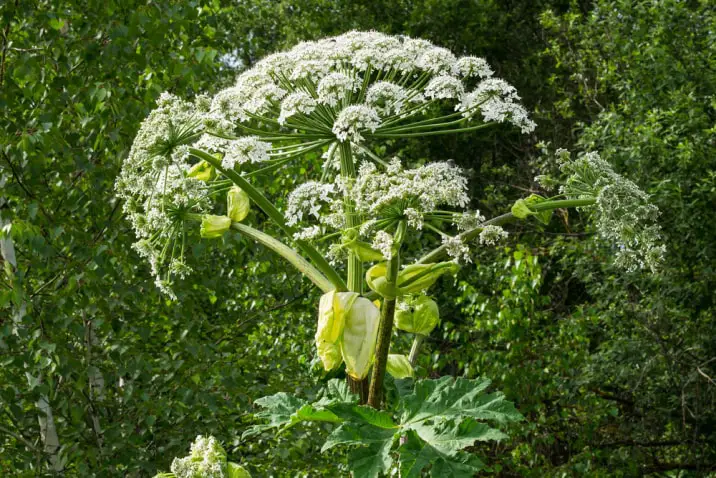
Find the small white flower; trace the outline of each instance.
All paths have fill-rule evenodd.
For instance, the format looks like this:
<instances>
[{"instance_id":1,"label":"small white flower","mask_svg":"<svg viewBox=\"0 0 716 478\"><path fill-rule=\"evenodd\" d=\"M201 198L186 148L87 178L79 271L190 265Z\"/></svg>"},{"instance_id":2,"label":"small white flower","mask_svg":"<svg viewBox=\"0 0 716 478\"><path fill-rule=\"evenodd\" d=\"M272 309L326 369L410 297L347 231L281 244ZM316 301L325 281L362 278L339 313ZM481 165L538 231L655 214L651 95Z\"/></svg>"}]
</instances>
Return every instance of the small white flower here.
<instances>
[{"instance_id":1,"label":"small white flower","mask_svg":"<svg viewBox=\"0 0 716 478\"><path fill-rule=\"evenodd\" d=\"M302 229L295 233L294 232L293 238L296 240L301 240L310 241L320 236L322 233L320 226L314 225Z\"/></svg>"},{"instance_id":2,"label":"small white flower","mask_svg":"<svg viewBox=\"0 0 716 478\"><path fill-rule=\"evenodd\" d=\"M457 73L457 60L454 54L447 49L433 46L422 53L415 64L420 68L436 75L443 74L447 74L452 75Z\"/></svg>"},{"instance_id":3,"label":"small white flower","mask_svg":"<svg viewBox=\"0 0 716 478\"><path fill-rule=\"evenodd\" d=\"M327 75L320 80L317 87L318 101L329 106L333 107L337 106L340 101L349 97L353 92L358 90L359 84L356 79L340 72L335 72Z\"/></svg>"},{"instance_id":4,"label":"small white flower","mask_svg":"<svg viewBox=\"0 0 716 478\"><path fill-rule=\"evenodd\" d=\"M230 141L228 147L222 160L222 166L227 169L233 169L237 164L254 163L261 163L270 159L269 153L271 149L271 144L260 140L257 136L249 136Z\"/></svg>"},{"instance_id":5,"label":"small white flower","mask_svg":"<svg viewBox=\"0 0 716 478\"><path fill-rule=\"evenodd\" d=\"M406 100L407 94L406 90L400 86L390 82L384 81L380 81L370 86L367 91L366 96L366 103L375 109L381 116L388 116L399 113L403 108Z\"/></svg>"},{"instance_id":6,"label":"small white flower","mask_svg":"<svg viewBox=\"0 0 716 478\"><path fill-rule=\"evenodd\" d=\"M324 205L332 202L332 197L335 192L333 184L327 184L314 181L310 181L300 185L289 194L286 214L287 220L287 224L292 226L303 220L307 216L313 216L317 219L321 217L320 212Z\"/></svg>"}]
</instances>

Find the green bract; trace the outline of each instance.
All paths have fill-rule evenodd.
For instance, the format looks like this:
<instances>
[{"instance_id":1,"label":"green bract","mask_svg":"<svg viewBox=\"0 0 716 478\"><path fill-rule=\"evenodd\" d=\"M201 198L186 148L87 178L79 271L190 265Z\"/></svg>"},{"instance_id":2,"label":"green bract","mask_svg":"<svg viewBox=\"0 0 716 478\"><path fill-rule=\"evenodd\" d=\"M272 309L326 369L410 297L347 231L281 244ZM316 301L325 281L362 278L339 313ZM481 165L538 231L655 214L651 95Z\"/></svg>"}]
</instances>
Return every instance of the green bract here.
<instances>
[{"instance_id":1,"label":"green bract","mask_svg":"<svg viewBox=\"0 0 716 478\"><path fill-rule=\"evenodd\" d=\"M230 217L226 216L208 215L204 215L202 218L200 233L202 238L216 238L220 237L229 230L232 221Z\"/></svg>"},{"instance_id":2,"label":"green bract","mask_svg":"<svg viewBox=\"0 0 716 478\"><path fill-rule=\"evenodd\" d=\"M432 264L417 264L409 265L399 272L397 282L397 286L389 284L386 278L387 267L387 263L383 262L375 265L366 272L366 282L371 289L383 297L388 298L393 298L412 293L418 293L432 286L438 278L444 274L448 273L455 274L460 267L454 262L444 262Z\"/></svg>"},{"instance_id":3,"label":"green bract","mask_svg":"<svg viewBox=\"0 0 716 478\"><path fill-rule=\"evenodd\" d=\"M250 207L250 200L247 193L237 186L233 186L227 193L227 214L233 222L241 222L247 217Z\"/></svg>"},{"instance_id":4,"label":"green bract","mask_svg":"<svg viewBox=\"0 0 716 478\"><path fill-rule=\"evenodd\" d=\"M376 250L368 243L358 240L354 231L349 231L344 235L343 242L343 247L353 253L363 262L369 262L382 261L385 259L382 253Z\"/></svg>"},{"instance_id":5,"label":"green bract","mask_svg":"<svg viewBox=\"0 0 716 478\"><path fill-rule=\"evenodd\" d=\"M387 364L387 372L395 378L400 379L412 377L414 376L414 370L407 357L401 354L389 354Z\"/></svg>"},{"instance_id":6,"label":"green bract","mask_svg":"<svg viewBox=\"0 0 716 478\"><path fill-rule=\"evenodd\" d=\"M374 356L380 316L380 312L377 306L367 298L359 297L354 302L352 306L346 313L343 335L340 345L342 357L346 364L346 371L351 377L361 380L366 377L374 360Z\"/></svg>"},{"instance_id":7,"label":"green bract","mask_svg":"<svg viewBox=\"0 0 716 478\"><path fill-rule=\"evenodd\" d=\"M533 209L533 206L541 202L547 201L546 199L539 195L533 194L524 199L520 199L515 202L511 209L511 213L516 217L520 219L524 219L530 216L534 216L545 225L549 223L553 212L552 210L538 211Z\"/></svg>"},{"instance_id":8,"label":"green bract","mask_svg":"<svg viewBox=\"0 0 716 478\"><path fill-rule=\"evenodd\" d=\"M419 296L407 296L401 299L397 304L395 313L396 327L401 330L408 332L428 336L439 322L439 308L436 302L425 295Z\"/></svg>"},{"instance_id":9,"label":"green bract","mask_svg":"<svg viewBox=\"0 0 716 478\"><path fill-rule=\"evenodd\" d=\"M358 298L358 294L353 292L340 292L330 291L322 296L319 303L319 311L317 329L315 336L317 351L325 370L329 371L337 367L342 362L341 352L338 343L342 336L344 327L346 310L351 308L354 301Z\"/></svg>"},{"instance_id":10,"label":"green bract","mask_svg":"<svg viewBox=\"0 0 716 478\"><path fill-rule=\"evenodd\" d=\"M207 162L202 160L190 168L187 174L188 177L197 179L203 181L208 181L212 180L216 176L215 171L212 165Z\"/></svg>"}]
</instances>

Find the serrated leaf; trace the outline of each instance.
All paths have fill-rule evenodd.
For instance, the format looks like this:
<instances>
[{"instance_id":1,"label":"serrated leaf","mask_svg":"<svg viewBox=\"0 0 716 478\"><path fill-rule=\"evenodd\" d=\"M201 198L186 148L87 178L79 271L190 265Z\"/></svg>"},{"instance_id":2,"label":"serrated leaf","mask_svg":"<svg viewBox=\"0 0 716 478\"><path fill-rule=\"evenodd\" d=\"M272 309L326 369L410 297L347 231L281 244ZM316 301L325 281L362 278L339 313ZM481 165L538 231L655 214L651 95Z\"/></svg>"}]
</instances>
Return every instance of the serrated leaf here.
<instances>
[{"instance_id":1,"label":"serrated leaf","mask_svg":"<svg viewBox=\"0 0 716 478\"><path fill-rule=\"evenodd\" d=\"M419 438L414 431L408 433L406 442L399 449L400 472L402 478L418 478L422 476L422 471L432 463L432 476L439 477L461 477L470 478L484 467L484 463L477 457L468 453L456 451L450 456L445 455L428 443Z\"/></svg>"},{"instance_id":2,"label":"serrated leaf","mask_svg":"<svg viewBox=\"0 0 716 478\"><path fill-rule=\"evenodd\" d=\"M387 429L374 426L367 423L358 423L348 422L342 424L331 433L327 438L321 450L323 452L340 445L369 445L377 443L392 442L396 433L396 429Z\"/></svg>"},{"instance_id":3,"label":"serrated leaf","mask_svg":"<svg viewBox=\"0 0 716 478\"><path fill-rule=\"evenodd\" d=\"M327 383L326 392L329 397L341 403L358 403L359 399L359 396L351 391L345 380L337 379L332 379Z\"/></svg>"},{"instance_id":4,"label":"serrated leaf","mask_svg":"<svg viewBox=\"0 0 716 478\"><path fill-rule=\"evenodd\" d=\"M464 452L459 452L456 456L449 459L445 458L441 458L434 463L431 472L431 478L437 478L449 477L454 478L471 478L484 468L484 463L477 457L471 454Z\"/></svg>"},{"instance_id":5,"label":"serrated leaf","mask_svg":"<svg viewBox=\"0 0 716 478\"><path fill-rule=\"evenodd\" d=\"M349 468L355 478L378 478L382 473L387 473L391 466L393 461L390 452L392 445L392 440L381 443L376 443L372 445L364 447L360 447L350 453L348 459Z\"/></svg>"},{"instance_id":6,"label":"serrated leaf","mask_svg":"<svg viewBox=\"0 0 716 478\"><path fill-rule=\"evenodd\" d=\"M498 441L507 437L504 433L485 424L469 418L461 421L455 420L444 420L418 423L410 427L416 432L418 436L442 455L447 456L455 456L458 451L473 445L475 441Z\"/></svg>"},{"instance_id":7,"label":"serrated leaf","mask_svg":"<svg viewBox=\"0 0 716 478\"><path fill-rule=\"evenodd\" d=\"M255 425L246 430L241 437L246 438L257 434L269 429L282 427L291 422L291 418L293 414L307 404L304 400L298 398L282 392L277 393L277 394L260 398L255 401L255 404L265 409L255 413L256 418L268 420L268 423Z\"/></svg>"},{"instance_id":8,"label":"serrated leaf","mask_svg":"<svg viewBox=\"0 0 716 478\"><path fill-rule=\"evenodd\" d=\"M272 396L263 397L255 401L256 404L266 409L255 414L256 418L267 419L268 423L264 424L254 425L245 432L242 437L248 437L272 428L279 428L279 433L284 431L304 421L315 421L335 423L339 423L343 421L329 410L309 404L305 401L281 392Z\"/></svg>"},{"instance_id":9,"label":"serrated leaf","mask_svg":"<svg viewBox=\"0 0 716 478\"><path fill-rule=\"evenodd\" d=\"M363 422L376 427L384 429L399 429L393 420L391 414L384 411L377 410L369 406L357 405L350 405L342 404L330 408L339 417L347 421Z\"/></svg>"},{"instance_id":10,"label":"serrated leaf","mask_svg":"<svg viewBox=\"0 0 716 478\"><path fill-rule=\"evenodd\" d=\"M461 417L469 417L481 420L494 420L500 423L521 420L522 416L514 407L512 403L505 400L503 394L498 392L484 395L484 390L490 385L491 381L487 379L472 380L460 378L443 377L436 380L425 380L416 382L414 392L404 397L401 404L403 409L401 423L405 425L415 423L429 419L445 419Z\"/></svg>"}]
</instances>

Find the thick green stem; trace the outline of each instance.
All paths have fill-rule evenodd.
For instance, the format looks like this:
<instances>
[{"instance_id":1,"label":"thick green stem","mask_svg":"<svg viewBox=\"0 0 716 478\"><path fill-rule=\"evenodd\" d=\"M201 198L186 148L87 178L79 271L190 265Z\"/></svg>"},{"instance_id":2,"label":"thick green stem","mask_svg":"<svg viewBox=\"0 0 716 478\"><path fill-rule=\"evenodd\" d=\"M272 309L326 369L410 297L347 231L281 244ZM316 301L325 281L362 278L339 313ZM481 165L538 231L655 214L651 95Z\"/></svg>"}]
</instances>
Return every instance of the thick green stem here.
<instances>
[{"instance_id":1,"label":"thick green stem","mask_svg":"<svg viewBox=\"0 0 716 478\"><path fill-rule=\"evenodd\" d=\"M535 211L543 211L561 208L577 207L581 207L593 205L597 200L589 198L587 199L572 199L547 201L529 206ZM465 232L458 236L466 241L477 237L486 225L502 225L516 218L512 213L507 213L491 219L481 224L480 226ZM419 259L416 263L430 263L435 262L446 255L446 247L443 245L433 250ZM411 350L410 361L413 365L417 358L422 340L421 336L416 336ZM415 357L412 356L415 352Z\"/></svg>"},{"instance_id":2,"label":"thick green stem","mask_svg":"<svg viewBox=\"0 0 716 478\"><path fill-rule=\"evenodd\" d=\"M241 223L234 222L231 226L232 229L236 230L262 244L280 255L290 263L305 276L324 292L328 292L335 289L334 285L313 266L295 251L286 245L271 236L251 227Z\"/></svg>"},{"instance_id":3,"label":"thick green stem","mask_svg":"<svg viewBox=\"0 0 716 478\"><path fill-rule=\"evenodd\" d=\"M348 257L347 268L347 286L349 291L362 293L363 274L362 269L362 263L355 253L350 252ZM339 149L341 169L341 174L344 180L350 180L356 177L355 165L353 160L350 142L347 141L339 143ZM367 399L367 393L368 389L366 380L357 380L347 376L347 382L352 392L359 394L361 403L365 403ZM350 201L346 200L344 204L344 208L346 219L346 228L352 228L360 225L360 219L355 213L354 206Z\"/></svg>"},{"instance_id":4,"label":"thick green stem","mask_svg":"<svg viewBox=\"0 0 716 478\"><path fill-rule=\"evenodd\" d=\"M375 357L369 391L368 404L374 408L380 409L383 397L383 384L386 371L394 319L396 302L396 298L385 298L382 304ZM386 277L389 287L396 283L400 265L400 257L397 250L388 262Z\"/></svg>"},{"instance_id":5,"label":"thick green stem","mask_svg":"<svg viewBox=\"0 0 716 478\"><path fill-rule=\"evenodd\" d=\"M235 171L223 168L221 162L217 157L196 148L190 148L190 154L200 159L205 160L221 172L235 184L241 188L259 208L281 228L289 237L293 237L295 231L292 227L287 225L283 215L267 198L242 176ZM321 254L311 245L305 241L299 240L294 241L298 246L329 281L335 286L336 290L342 291L346 291L346 285L342 278Z\"/></svg>"}]
</instances>

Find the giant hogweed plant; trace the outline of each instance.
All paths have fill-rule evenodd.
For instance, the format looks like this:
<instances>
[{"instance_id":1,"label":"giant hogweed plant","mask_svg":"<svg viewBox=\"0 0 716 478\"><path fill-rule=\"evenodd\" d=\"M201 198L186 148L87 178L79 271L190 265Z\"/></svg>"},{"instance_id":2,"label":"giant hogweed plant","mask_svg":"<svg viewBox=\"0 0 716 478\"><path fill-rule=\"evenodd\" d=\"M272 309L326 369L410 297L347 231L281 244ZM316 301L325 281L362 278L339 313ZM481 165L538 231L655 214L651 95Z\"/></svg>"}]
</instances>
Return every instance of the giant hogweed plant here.
<instances>
[{"instance_id":1,"label":"giant hogweed plant","mask_svg":"<svg viewBox=\"0 0 716 478\"><path fill-rule=\"evenodd\" d=\"M191 273L187 249L200 238L219 238L231 229L279 254L324 292L317 306L316 351L326 372L345 366L348 382L330 381L320 400L310 403L282 392L256 401L264 409L256 416L267 421L248 430L246 436L272 429L282 431L305 420L336 424L323 447L353 446L348 463L355 476L375 477L396 468L402 476L420 476L429 469L433 476L471 476L484 466L474 455L461 451L481 440L501 440L505 435L495 427L522 417L500 393L484 393L490 381L458 379L414 380L414 369L422 341L439 324L438 306L427 294L440 276L452 274L469 261L475 248L490 246L508 235L502 226L514 219L548 221L554 209L572 207L593 210L598 234L614 245L616 260L628 269L657 267L662 255L656 210L634 183L617 175L595 152L574 159L560 151L563 176L557 195L550 197L534 195L517 201L508 213L489 219L471 209L464 172L447 160L418 164L378 155L385 140L452 134L473 134L499 127L516 127L526 134L535 128L513 87L495 76L484 59L461 57L421 39L353 31L340 36L300 44L289 51L271 55L240 75L234 87L189 101L165 93L142 125L115 186L138 238L134 248L150 263L158 287L174 298L173 285ZM267 198L261 185L273 180L283 167L321 152L323 166L284 198ZM175 460L172 471L176 476L230 476L225 458L214 467L183 466L206 461L199 452L196 459ZM275 237L246 222L250 207L260 210L282 235ZM409 355L391 353L390 346L395 329L415 336ZM385 372L394 376L394 401L384 402ZM435 247L416 258L405 253L432 242ZM556 183L554 178L540 177L546 189Z\"/></svg>"}]
</instances>

